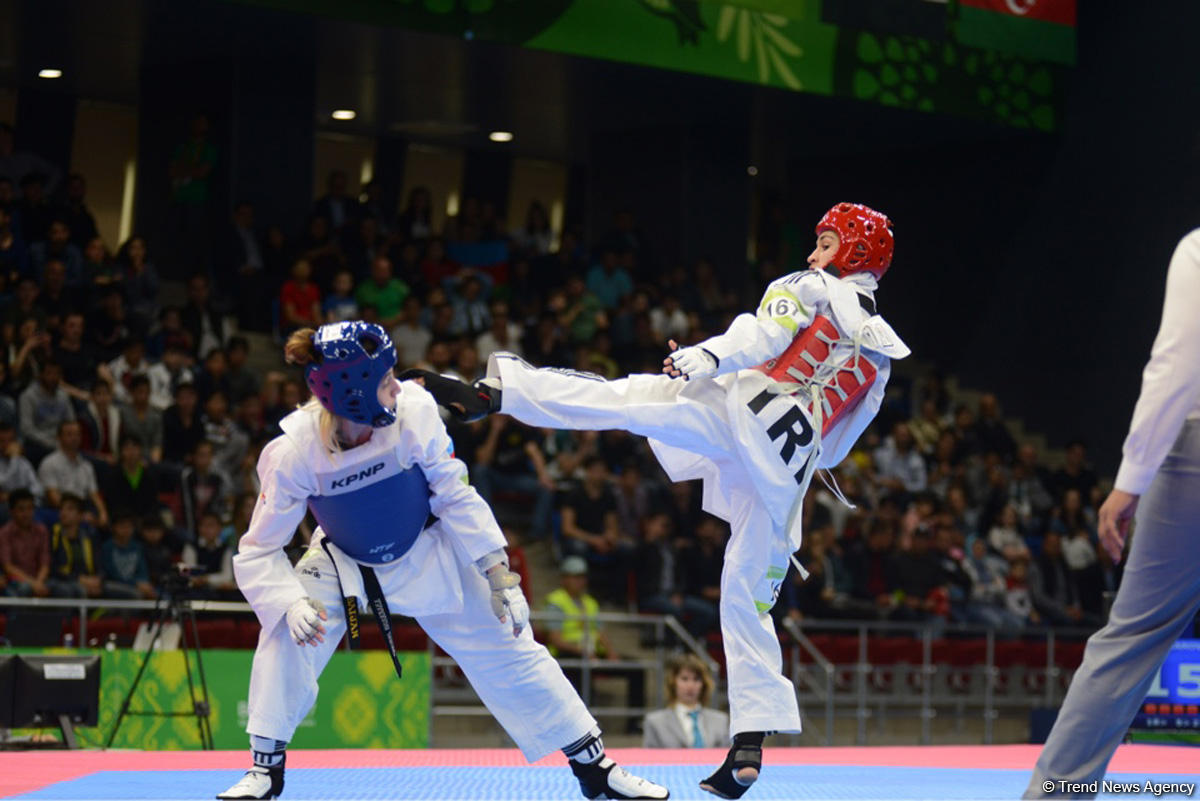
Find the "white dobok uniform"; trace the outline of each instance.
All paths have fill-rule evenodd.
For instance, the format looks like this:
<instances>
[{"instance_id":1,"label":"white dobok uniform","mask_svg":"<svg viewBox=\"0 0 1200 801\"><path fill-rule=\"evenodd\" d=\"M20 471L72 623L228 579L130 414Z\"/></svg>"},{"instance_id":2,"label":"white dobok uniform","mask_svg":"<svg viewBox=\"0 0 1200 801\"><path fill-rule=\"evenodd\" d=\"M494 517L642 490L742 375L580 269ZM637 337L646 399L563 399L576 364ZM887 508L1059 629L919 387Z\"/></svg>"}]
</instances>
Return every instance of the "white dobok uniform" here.
<instances>
[{"instance_id":1,"label":"white dobok uniform","mask_svg":"<svg viewBox=\"0 0 1200 801\"><path fill-rule=\"evenodd\" d=\"M333 454L322 445L318 432L319 409L294 410L280 423L284 433L265 446L257 465L262 491L233 563L238 584L262 624L250 680L248 733L288 742L317 697L319 676L340 641L347 625L342 592L357 598L360 620L368 608L359 564L372 565L392 613L411 616L458 663L485 704L531 762L585 736L597 724L553 658L533 638L530 626L514 639L511 622L500 623L490 607L490 587L474 561L506 545L491 510L468 483L466 466L453 456L452 446L432 396L417 384L402 381L397 399L397 423L374 431L367 443ZM292 603L307 596L320 602L328 613L323 644L299 646L291 637L285 615ZM310 506L320 523L311 545L294 569L283 551ZM394 691L406 692L402 678Z\"/></svg>"},{"instance_id":2,"label":"white dobok uniform","mask_svg":"<svg viewBox=\"0 0 1200 801\"><path fill-rule=\"evenodd\" d=\"M840 279L819 270L807 270L779 278L769 286L755 315L740 314L725 333L699 344L719 359L717 377L686 381L663 375L638 374L611 382L590 374L554 368L535 369L513 354L498 353L489 358L488 376L501 378L502 411L532 426L591 430L622 429L648 437L658 459L672 481L703 479L703 509L732 524L721 583L720 618L727 664L732 734L750 731L799 732L801 724L794 688L782 674L781 650L770 614L794 551L801 547L800 506L814 470L839 465L880 407L893 358L904 358L910 351L874 309L875 277L860 272Z\"/></svg>"}]
</instances>

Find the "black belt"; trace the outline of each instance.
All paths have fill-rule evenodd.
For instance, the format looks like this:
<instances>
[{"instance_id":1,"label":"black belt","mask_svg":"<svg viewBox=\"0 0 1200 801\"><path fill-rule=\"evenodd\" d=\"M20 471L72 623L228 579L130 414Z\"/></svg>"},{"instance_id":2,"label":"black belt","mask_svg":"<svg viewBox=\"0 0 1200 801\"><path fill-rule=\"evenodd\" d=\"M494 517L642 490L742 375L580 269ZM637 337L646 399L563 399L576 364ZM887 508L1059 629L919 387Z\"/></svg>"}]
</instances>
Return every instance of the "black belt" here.
<instances>
[{"instance_id":1,"label":"black belt","mask_svg":"<svg viewBox=\"0 0 1200 801\"><path fill-rule=\"evenodd\" d=\"M389 609L377 577L373 568L359 563L359 570L361 574L368 605L379 625L392 660L398 677L402 679L402 668L394 642ZM329 549L327 539L323 539L321 544L333 565L343 600L347 624L348 647L352 650L358 650L360 643L360 631L357 598L346 594L343 587L337 563Z\"/></svg>"}]
</instances>

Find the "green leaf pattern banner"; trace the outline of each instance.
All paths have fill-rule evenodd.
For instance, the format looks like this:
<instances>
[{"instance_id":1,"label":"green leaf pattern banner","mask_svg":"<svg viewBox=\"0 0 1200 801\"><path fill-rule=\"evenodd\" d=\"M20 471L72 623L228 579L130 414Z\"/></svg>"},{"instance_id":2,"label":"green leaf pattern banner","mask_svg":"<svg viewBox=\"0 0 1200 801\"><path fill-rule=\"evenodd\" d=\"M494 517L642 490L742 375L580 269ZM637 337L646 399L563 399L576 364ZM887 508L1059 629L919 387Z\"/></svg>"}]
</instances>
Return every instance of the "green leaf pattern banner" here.
<instances>
[{"instance_id":1,"label":"green leaf pattern banner","mask_svg":"<svg viewBox=\"0 0 1200 801\"><path fill-rule=\"evenodd\" d=\"M334 654L320 679L320 692L316 704L300 726L291 744L298 748L426 748L429 744L431 667L428 652L400 652L404 678L398 679L387 651L338 651ZM246 748L247 696L253 652L245 650L204 650L203 664L208 686L214 744L217 749ZM191 709L183 651L155 653L130 704L133 710L185 712ZM79 729L81 742L98 746L107 738L121 704L144 657L144 652L120 650L102 652L99 726ZM113 747L152 750L198 749L200 745L196 718L128 715L123 722ZM47 653L82 653L55 648ZM198 681L194 659L191 663L193 681Z\"/></svg>"},{"instance_id":2,"label":"green leaf pattern banner","mask_svg":"<svg viewBox=\"0 0 1200 801\"><path fill-rule=\"evenodd\" d=\"M1074 61L1075 31L1073 23L1075 0L950 0L941 6L945 25L938 39L857 29L823 22L820 0L429 0L235 0L277 8L524 46L530 48L699 74L787 90L846 96L895 107L965 116L1014 126L1050 131L1058 125L1064 72ZM1045 7L1068 16L1067 23L1057 24L1037 19ZM929 11L927 2L911 0Z\"/></svg>"}]
</instances>

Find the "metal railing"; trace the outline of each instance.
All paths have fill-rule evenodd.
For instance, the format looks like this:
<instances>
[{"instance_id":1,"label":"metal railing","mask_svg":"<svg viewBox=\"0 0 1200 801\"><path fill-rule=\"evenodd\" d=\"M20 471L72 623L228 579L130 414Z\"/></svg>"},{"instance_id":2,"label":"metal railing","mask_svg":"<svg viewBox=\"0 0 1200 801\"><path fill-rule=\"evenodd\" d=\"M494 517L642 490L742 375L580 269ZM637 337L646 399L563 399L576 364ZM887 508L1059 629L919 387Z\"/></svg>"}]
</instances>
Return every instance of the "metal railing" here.
<instances>
[{"instance_id":1,"label":"metal railing","mask_svg":"<svg viewBox=\"0 0 1200 801\"><path fill-rule=\"evenodd\" d=\"M700 657L719 681L720 670L702 643L698 642L675 617L668 615L613 613L600 613L592 617L581 617L585 641L590 640L595 627L610 624L653 629L653 658L609 660L585 653L580 657L557 659L563 668L580 670L581 697L595 715L630 716L645 714L650 708L662 707L664 701L668 631L682 648ZM643 670L657 680L655 698L658 707L591 707L592 675L606 670ZM77 642L81 647L87 645L88 621L91 611L126 612L154 612L157 602L148 600L117 600L82 598L18 598L0 597L0 609L62 610L77 613ZM433 715L491 715L482 703L440 703L439 698L450 694L447 687L438 685L437 678L456 666L453 658L437 654L433 641L428 640L433 674L431 708ZM184 602L198 613L253 614L252 607L244 602L197 600ZM531 610L531 624L561 622L567 617L555 612Z\"/></svg>"},{"instance_id":2,"label":"metal railing","mask_svg":"<svg viewBox=\"0 0 1200 801\"><path fill-rule=\"evenodd\" d=\"M818 704L824 711L823 741L832 746L835 720L842 716L855 719L855 744L866 744L868 719L886 720L888 707L915 711L920 720L920 743L932 743L932 722L938 715L938 708L952 707L960 726L970 710L977 710L983 722L983 742L990 745L994 739L994 725L1001 709L1051 707L1061 701L1063 672L1056 661L1056 644L1060 638L1082 639L1093 633L1093 629L1067 628L1022 631L1020 641L1033 646L1032 637L1046 642L1045 666L1027 665L1013 671L1016 678L1033 677L1036 690L1025 687L1022 680L1006 682L1004 695L997 692L1001 674L996 664L997 630L980 625L911 623L872 621L798 621L786 619L782 626L791 638L791 676L803 708L806 703ZM920 640L921 662L873 664L869 658L869 642L884 635L906 635ZM934 663L932 646L936 640L962 641L956 638L984 639L983 662L972 664ZM808 636L818 632L854 633L858 643L855 662L834 664ZM952 690L940 684L938 678L959 679L959 686ZM806 654L812 662L805 663L801 655ZM843 680L848 669L851 680Z\"/></svg>"}]
</instances>

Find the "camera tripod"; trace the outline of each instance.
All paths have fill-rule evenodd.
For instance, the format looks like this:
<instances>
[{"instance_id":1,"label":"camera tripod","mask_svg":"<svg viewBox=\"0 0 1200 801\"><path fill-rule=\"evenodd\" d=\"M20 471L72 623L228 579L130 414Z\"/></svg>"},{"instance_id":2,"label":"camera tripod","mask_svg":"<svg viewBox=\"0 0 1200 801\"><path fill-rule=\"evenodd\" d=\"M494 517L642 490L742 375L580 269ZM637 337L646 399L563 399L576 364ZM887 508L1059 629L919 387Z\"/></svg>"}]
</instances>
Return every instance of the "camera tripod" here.
<instances>
[{"instance_id":1,"label":"camera tripod","mask_svg":"<svg viewBox=\"0 0 1200 801\"><path fill-rule=\"evenodd\" d=\"M176 585L168 581L161 587L156 601L153 634L142 662L127 693L105 744L106 748L110 748L126 715L135 715L157 717L196 717L202 750L213 750L214 746L209 716L211 709L201 655L195 613L190 600L186 598L186 584ZM131 710L130 705L167 623L178 623L181 631L183 659L192 709L188 711L148 710ZM197 700L189 657L194 654L201 697ZM191 645L187 645L187 635L190 628Z\"/></svg>"}]
</instances>

